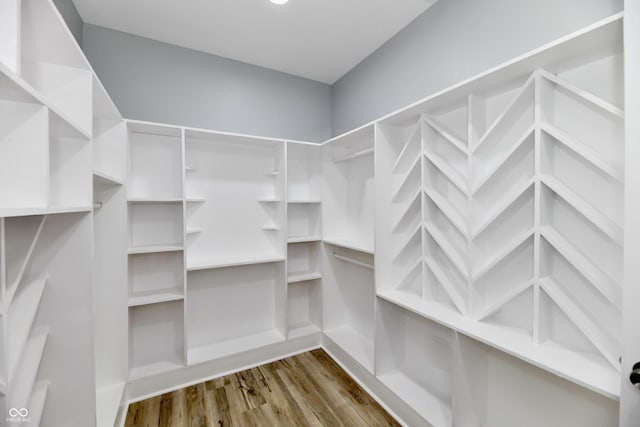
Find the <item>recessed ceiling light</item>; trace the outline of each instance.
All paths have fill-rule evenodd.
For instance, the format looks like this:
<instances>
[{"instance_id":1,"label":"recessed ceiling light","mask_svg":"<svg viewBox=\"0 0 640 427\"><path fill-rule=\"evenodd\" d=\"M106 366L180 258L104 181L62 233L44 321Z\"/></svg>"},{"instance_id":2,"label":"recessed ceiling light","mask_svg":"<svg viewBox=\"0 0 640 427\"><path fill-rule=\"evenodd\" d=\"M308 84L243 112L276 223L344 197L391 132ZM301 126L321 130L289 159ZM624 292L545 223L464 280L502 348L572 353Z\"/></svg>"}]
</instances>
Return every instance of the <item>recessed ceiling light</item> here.
<instances>
[{"instance_id":1,"label":"recessed ceiling light","mask_svg":"<svg viewBox=\"0 0 640 427\"><path fill-rule=\"evenodd\" d=\"M269 0L273 3L277 5L281 5L285 4L290 0Z\"/></svg>"}]
</instances>

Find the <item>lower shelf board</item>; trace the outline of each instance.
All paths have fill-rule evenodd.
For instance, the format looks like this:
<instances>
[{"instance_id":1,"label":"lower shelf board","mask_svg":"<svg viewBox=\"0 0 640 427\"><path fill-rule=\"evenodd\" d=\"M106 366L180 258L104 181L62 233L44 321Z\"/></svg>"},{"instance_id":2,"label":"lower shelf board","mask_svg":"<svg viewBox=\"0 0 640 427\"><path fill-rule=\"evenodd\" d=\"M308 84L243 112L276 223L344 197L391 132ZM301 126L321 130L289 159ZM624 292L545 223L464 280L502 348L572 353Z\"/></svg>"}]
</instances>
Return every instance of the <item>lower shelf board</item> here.
<instances>
[{"instance_id":1,"label":"lower shelf board","mask_svg":"<svg viewBox=\"0 0 640 427\"><path fill-rule=\"evenodd\" d=\"M447 427L452 425L452 412L451 408L428 391L416 383L408 376L404 373L399 371L394 372L381 375L378 375L378 379L417 412L426 420L435 427Z\"/></svg>"},{"instance_id":2,"label":"lower shelf board","mask_svg":"<svg viewBox=\"0 0 640 427\"><path fill-rule=\"evenodd\" d=\"M140 294L134 295L129 297L128 304L129 307L133 307L171 301L181 300L185 299L182 293L178 291L166 291L164 292L157 292Z\"/></svg>"},{"instance_id":3,"label":"lower shelf board","mask_svg":"<svg viewBox=\"0 0 640 427\"><path fill-rule=\"evenodd\" d=\"M275 328L270 330L242 337L196 347L189 349L188 354L188 364L191 365L205 362L234 354L254 349L284 341L285 337Z\"/></svg>"},{"instance_id":4,"label":"lower shelf board","mask_svg":"<svg viewBox=\"0 0 640 427\"><path fill-rule=\"evenodd\" d=\"M374 351L373 342L362 335L349 326L345 325L334 329L325 330L324 334L370 372L374 372L374 363L373 359Z\"/></svg>"},{"instance_id":5,"label":"lower shelf board","mask_svg":"<svg viewBox=\"0 0 640 427\"><path fill-rule=\"evenodd\" d=\"M179 369L184 367L184 365L180 363L169 361L161 361L157 362L144 365L138 366L130 369L129 380L134 380Z\"/></svg>"},{"instance_id":6,"label":"lower shelf board","mask_svg":"<svg viewBox=\"0 0 640 427\"><path fill-rule=\"evenodd\" d=\"M288 329L288 339L290 340L319 333L321 332L321 329L316 325L310 322L306 322L297 324L293 325L290 325Z\"/></svg>"},{"instance_id":7,"label":"lower shelf board","mask_svg":"<svg viewBox=\"0 0 640 427\"><path fill-rule=\"evenodd\" d=\"M119 382L117 383L101 387L96 390L96 409L97 427L109 427L113 426L120 406L125 387L125 382Z\"/></svg>"},{"instance_id":8,"label":"lower shelf board","mask_svg":"<svg viewBox=\"0 0 640 427\"><path fill-rule=\"evenodd\" d=\"M370 254L374 254L373 244L367 244L363 242L359 242L347 239L339 238L327 237L329 238L323 238L323 242L339 247L353 250L361 252Z\"/></svg>"},{"instance_id":9,"label":"lower shelf board","mask_svg":"<svg viewBox=\"0 0 640 427\"><path fill-rule=\"evenodd\" d=\"M600 360L586 354L575 352L548 341L540 344L534 343L531 337L514 329L477 321L460 315L458 311L441 303L423 300L418 296L396 291L378 292L378 297L401 307L497 349L565 379L612 399L620 399L620 373L604 359Z\"/></svg>"}]
</instances>

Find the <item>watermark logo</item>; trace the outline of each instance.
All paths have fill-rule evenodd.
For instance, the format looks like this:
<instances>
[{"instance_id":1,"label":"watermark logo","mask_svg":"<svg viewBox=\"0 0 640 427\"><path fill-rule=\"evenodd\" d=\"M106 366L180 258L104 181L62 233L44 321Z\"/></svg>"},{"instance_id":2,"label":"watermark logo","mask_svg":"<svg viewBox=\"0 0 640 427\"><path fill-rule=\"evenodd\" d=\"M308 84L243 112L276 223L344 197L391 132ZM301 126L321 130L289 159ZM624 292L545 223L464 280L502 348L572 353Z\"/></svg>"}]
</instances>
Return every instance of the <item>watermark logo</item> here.
<instances>
[{"instance_id":1,"label":"watermark logo","mask_svg":"<svg viewBox=\"0 0 640 427\"><path fill-rule=\"evenodd\" d=\"M9 418L6 418L7 422L23 422L27 423L31 422L31 418L29 417L29 413L28 409L24 408L9 408Z\"/></svg>"}]
</instances>

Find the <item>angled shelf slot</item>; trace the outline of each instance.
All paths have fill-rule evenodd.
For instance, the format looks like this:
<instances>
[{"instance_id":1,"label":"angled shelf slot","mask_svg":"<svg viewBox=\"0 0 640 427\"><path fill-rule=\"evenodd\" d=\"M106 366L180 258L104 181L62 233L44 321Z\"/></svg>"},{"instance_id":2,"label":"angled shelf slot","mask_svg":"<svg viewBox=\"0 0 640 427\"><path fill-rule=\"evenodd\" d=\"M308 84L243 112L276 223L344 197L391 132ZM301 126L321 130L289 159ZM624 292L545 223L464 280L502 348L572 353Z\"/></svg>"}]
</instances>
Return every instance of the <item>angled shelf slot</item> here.
<instances>
[{"instance_id":1,"label":"angled shelf slot","mask_svg":"<svg viewBox=\"0 0 640 427\"><path fill-rule=\"evenodd\" d=\"M598 322L594 321L581 310L574 301L563 292L553 279L547 277L540 279L540 285L544 291L566 315L572 321L603 355L615 369L620 370L619 356L621 344L612 337L602 331Z\"/></svg>"},{"instance_id":2,"label":"angled shelf slot","mask_svg":"<svg viewBox=\"0 0 640 427\"><path fill-rule=\"evenodd\" d=\"M417 217L418 222L420 219L421 201L421 197L423 189L421 187L415 191L414 195L409 197L409 201L406 208L404 208L396 221L394 221L391 227L391 232L396 233L404 231L414 223Z\"/></svg>"},{"instance_id":3,"label":"angled shelf slot","mask_svg":"<svg viewBox=\"0 0 640 427\"><path fill-rule=\"evenodd\" d=\"M423 120L434 130L441 135L463 154L467 156L468 152L466 145L466 139L459 135L455 130L439 120L437 117L427 114L423 114Z\"/></svg>"},{"instance_id":4,"label":"angled shelf slot","mask_svg":"<svg viewBox=\"0 0 640 427\"><path fill-rule=\"evenodd\" d=\"M492 326L496 326L503 330L507 330L527 337L531 339L534 333L534 287L527 287L520 292L512 296L501 305L496 307L486 316L482 320L482 322Z\"/></svg>"},{"instance_id":5,"label":"angled shelf slot","mask_svg":"<svg viewBox=\"0 0 640 427\"><path fill-rule=\"evenodd\" d=\"M525 182L522 186L516 187L511 191L505 194L501 199L497 201L487 215L480 219L480 221L474 228L471 234L472 240L477 238L498 219L511 212L511 207L514 206L516 207L527 200L533 199L535 180L533 179Z\"/></svg>"},{"instance_id":6,"label":"angled shelf slot","mask_svg":"<svg viewBox=\"0 0 640 427\"><path fill-rule=\"evenodd\" d=\"M516 235L509 240L507 244L503 245L499 251L496 251L496 255L492 254L490 259L486 261L479 267L475 271L472 276L472 281L475 282L488 273L507 258L511 254L516 251L519 247L528 243L533 244L532 239L533 241L534 229L529 229Z\"/></svg>"},{"instance_id":7,"label":"angled shelf slot","mask_svg":"<svg viewBox=\"0 0 640 427\"><path fill-rule=\"evenodd\" d=\"M551 227L541 227L541 236L556 250L588 280L601 292L603 296L615 306L620 307L622 303L622 290L616 282L588 259L572 245L559 233Z\"/></svg>"},{"instance_id":8,"label":"angled shelf slot","mask_svg":"<svg viewBox=\"0 0 640 427\"><path fill-rule=\"evenodd\" d=\"M462 193L467 194L468 192L468 188L465 176L463 176L446 161L436 154L425 151L424 155L430 163L444 176L459 189Z\"/></svg>"},{"instance_id":9,"label":"angled shelf slot","mask_svg":"<svg viewBox=\"0 0 640 427\"><path fill-rule=\"evenodd\" d=\"M450 275L446 273L440 262L436 259L430 256L427 256L424 261L426 266L432 273L444 291L445 291L459 313L466 313L467 310L465 301L465 297L463 293L455 283L451 280Z\"/></svg>"},{"instance_id":10,"label":"angled shelf slot","mask_svg":"<svg viewBox=\"0 0 640 427\"><path fill-rule=\"evenodd\" d=\"M624 120L625 115L623 110L591 93L576 86L564 79L543 69L537 71L542 78L562 88L569 93L571 93L574 97L579 98L602 110L604 112L608 113L621 120Z\"/></svg>"},{"instance_id":11,"label":"angled shelf slot","mask_svg":"<svg viewBox=\"0 0 640 427\"><path fill-rule=\"evenodd\" d=\"M597 152L587 146L584 145L553 125L543 122L540 126L543 132L554 140L562 144L577 155L617 181L622 184L624 181L624 176L623 169L610 164L602 159Z\"/></svg>"},{"instance_id":12,"label":"angled shelf slot","mask_svg":"<svg viewBox=\"0 0 640 427\"><path fill-rule=\"evenodd\" d=\"M563 199L576 210L617 244L623 247L624 239L624 233L622 227L605 215L600 212L587 202L554 177L550 175L543 175L540 180L547 188Z\"/></svg>"},{"instance_id":13,"label":"angled shelf slot","mask_svg":"<svg viewBox=\"0 0 640 427\"><path fill-rule=\"evenodd\" d=\"M474 173L473 182L476 184L471 187L471 195L475 194L496 175L504 168L508 169L511 162L519 164L522 158L526 156L528 152L533 152L534 146L535 126L533 125L526 130L524 134L509 150L493 163L478 161L472 162L472 170ZM475 172L478 168L482 172Z\"/></svg>"},{"instance_id":14,"label":"angled shelf slot","mask_svg":"<svg viewBox=\"0 0 640 427\"><path fill-rule=\"evenodd\" d=\"M505 109L503 113L499 116L480 138L478 142L472 151L472 154L478 155L480 151L485 151L490 149L494 151L501 152L500 147L506 142L517 140L517 137L533 124L534 120L534 100L535 74L532 74L516 93L511 102ZM494 141L494 144L490 144L486 141Z\"/></svg>"},{"instance_id":15,"label":"angled shelf slot","mask_svg":"<svg viewBox=\"0 0 640 427\"><path fill-rule=\"evenodd\" d=\"M424 193L428 199L432 201L435 206L440 210L462 235L466 236L468 233L467 225L462 216L454 207L452 207L448 200L437 192L429 189L425 189Z\"/></svg>"},{"instance_id":16,"label":"angled shelf slot","mask_svg":"<svg viewBox=\"0 0 640 427\"><path fill-rule=\"evenodd\" d=\"M469 273L468 273L465 261L463 255L458 252L447 237L436 227L428 222L424 224L424 226L427 232L432 238L434 242L438 245L446 257L450 260L452 264L463 277L467 277Z\"/></svg>"},{"instance_id":17,"label":"angled shelf slot","mask_svg":"<svg viewBox=\"0 0 640 427\"><path fill-rule=\"evenodd\" d=\"M97 403L96 408L97 427L111 427L116 421L117 413L120 408L126 382L122 381L117 383L98 388L96 392L96 399Z\"/></svg>"},{"instance_id":18,"label":"angled shelf slot","mask_svg":"<svg viewBox=\"0 0 640 427\"><path fill-rule=\"evenodd\" d=\"M421 143L420 145L421 137L421 125L419 121L410 127L409 136L400 151L391 168L391 173L396 173L403 169L406 162L419 156L421 151Z\"/></svg>"},{"instance_id":19,"label":"angled shelf slot","mask_svg":"<svg viewBox=\"0 0 640 427\"><path fill-rule=\"evenodd\" d=\"M124 185L124 182L119 179L104 172L93 170L93 180L95 184L99 184L105 186L119 186Z\"/></svg>"},{"instance_id":20,"label":"angled shelf slot","mask_svg":"<svg viewBox=\"0 0 640 427\"><path fill-rule=\"evenodd\" d=\"M46 216L33 216L14 218L4 218L0 219L3 223L4 229L4 236L6 248L5 252L6 292L6 300L9 305L20 288L20 285L29 266L43 229L46 221ZM25 236L31 236L31 238L25 238Z\"/></svg>"},{"instance_id":21,"label":"angled shelf slot","mask_svg":"<svg viewBox=\"0 0 640 427\"><path fill-rule=\"evenodd\" d=\"M489 301L483 304L481 308L477 310L475 316L478 320L482 320L492 315L501 307L511 300L515 298L526 290L532 287L534 283L531 279L514 286L510 286L509 290L498 297L494 297Z\"/></svg>"},{"instance_id":22,"label":"angled shelf slot","mask_svg":"<svg viewBox=\"0 0 640 427\"><path fill-rule=\"evenodd\" d=\"M403 274L403 278L395 284L392 288L394 291L407 293L422 298L423 293L422 289L423 283L423 265L424 259L420 256L411 266L405 274Z\"/></svg>"},{"instance_id":23,"label":"angled shelf slot","mask_svg":"<svg viewBox=\"0 0 640 427\"><path fill-rule=\"evenodd\" d=\"M420 182L421 178L421 159L419 156L411 165L408 172L400 179L400 182L393 191L392 202L399 202L405 200L417 191L416 189L420 188L421 184Z\"/></svg>"},{"instance_id":24,"label":"angled shelf slot","mask_svg":"<svg viewBox=\"0 0 640 427\"><path fill-rule=\"evenodd\" d=\"M469 199L467 193L463 191L443 174L437 167L425 157L423 167L424 167L423 186L426 192L438 193L461 217L465 218L470 214L469 209Z\"/></svg>"},{"instance_id":25,"label":"angled shelf slot","mask_svg":"<svg viewBox=\"0 0 640 427\"><path fill-rule=\"evenodd\" d=\"M416 245L419 250L417 252L419 257L421 254L421 248L423 224L420 222L417 226L406 235L403 241L399 246L393 259L394 262L405 261L411 254L416 252Z\"/></svg>"}]
</instances>

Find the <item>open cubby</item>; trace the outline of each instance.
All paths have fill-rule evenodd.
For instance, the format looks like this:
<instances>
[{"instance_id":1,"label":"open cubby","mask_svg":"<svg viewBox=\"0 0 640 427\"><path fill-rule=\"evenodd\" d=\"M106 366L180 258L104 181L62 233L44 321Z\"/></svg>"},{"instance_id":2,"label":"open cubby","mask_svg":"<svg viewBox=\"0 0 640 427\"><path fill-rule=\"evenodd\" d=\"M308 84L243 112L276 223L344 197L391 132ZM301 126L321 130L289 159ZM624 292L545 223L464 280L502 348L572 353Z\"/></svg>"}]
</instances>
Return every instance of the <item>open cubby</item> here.
<instances>
[{"instance_id":1,"label":"open cubby","mask_svg":"<svg viewBox=\"0 0 640 427\"><path fill-rule=\"evenodd\" d=\"M49 135L48 131L49 121L47 107L34 103L14 102L10 100L0 99L0 208L45 207L48 202L49 164ZM0 91L0 96L6 95Z\"/></svg>"},{"instance_id":2,"label":"open cubby","mask_svg":"<svg viewBox=\"0 0 640 427\"><path fill-rule=\"evenodd\" d=\"M49 131L50 135L49 160L49 206L53 207L76 206L90 206L92 202L92 153L90 141L56 115L50 115Z\"/></svg>"},{"instance_id":3,"label":"open cubby","mask_svg":"<svg viewBox=\"0 0 640 427\"><path fill-rule=\"evenodd\" d=\"M129 323L130 379L135 379L176 369L184 366L184 328L183 301L177 301L146 305L129 307Z\"/></svg>"},{"instance_id":4,"label":"open cubby","mask_svg":"<svg viewBox=\"0 0 640 427\"><path fill-rule=\"evenodd\" d=\"M187 268L192 269L213 268L218 266L257 262L268 260L284 259L287 232L284 223L286 205L285 194L284 143L212 133L188 131L186 135L186 163L190 169L187 174L186 189L188 202L192 196L200 199L187 205L187 230L198 229L187 239Z\"/></svg>"},{"instance_id":5,"label":"open cubby","mask_svg":"<svg viewBox=\"0 0 640 427\"><path fill-rule=\"evenodd\" d=\"M189 272L187 278L187 325L188 363L192 365L276 343L284 340L286 335L286 286L284 261L269 263L195 271Z\"/></svg>"},{"instance_id":6,"label":"open cubby","mask_svg":"<svg viewBox=\"0 0 640 427\"><path fill-rule=\"evenodd\" d=\"M128 202L129 239L129 253L171 251L180 250L183 246L183 206L181 202Z\"/></svg>"},{"instance_id":7,"label":"open cubby","mask_svg":"<svg viewBox=\"0 0 640 427\"><path fill-rule=\"evenodd\" d=\"M321 332L321 281L318 279L293 282L289 284L287 292L287 321L288 327L287 338L289 340L308 335Z\"/></svg>"},{"instance_id":8,"label":"open cubby","mask_svg":"<svg viewBox=\"0 0 640 427\"><path fill-rule=\"evenodd\" d=\"M383 384L396 394L434 427L452 427L453 351L454 331L383 300L379 300L376 322L376 376Z\"/></svg>"},{"instance_id":9,"label":"open cubby","mask_svg":"<svg viewBox=\"0 0 640 427\"><path fill-rule=\"evenodd\" d=\"M289 203L287 209L287 233L289 242L306 241L319 241L321 238L321 203Z\"/></svg>"},{"instance_id":10,"label":"open cubby","mask_svg":"<svg viewBox=\"0 0 640 427\"><path fill-rule=\"evenodd\" d=\"M182 251L130 255L128 263L129 275L129 306L146 304L172 300L182 299L184 294L184 257Z\"/></svg>"},{"instance_id":11,"label":"open cubby","mask_svg":"<svg viewBox=\"0 0 640 427\"><path fill-rule=\"evenodd\" d=\"M342 137L330 141L324 146L323 175L323 240L372 252L374 248L374 212L375 208L374 167L374 130L373 126L368 126Z\"/></svg>"},{"instance_id":12,"label":"open cubby","mask_svg":"<svg viewBox=\"0 0 640 427\"><path fill-rule=\"evenodd\" d=\"M321 148L318 146L303 144L287 143L287 195L289 202L316 202L320 200L322 195L322 175Z\"/></svg>"},{"instance_id":13,"label":"open cubby","mask_svg":"<svg viewBox=\"0 0 640 427\"><path fill-rule=\"evenodd\" d=\"M287 251L287 268L288 282L291 283L301 281L321 278L320 249L320 242L302 242L298 243L289 243Z\"/></svg>"},{"instance_id":14,"label":"open cubby","mask_svg":"<svg viewBox=\"0 0 640 427\"><path fill-rule=\"evenodd\" d=\"M133 199L148 199L152 200L179 199L183 198L182 189L182 178L183 174L182 157L182 142L180 129L135 123L129 123L129 167L128 198Z\"/></svg>"},{"instance_id":15,"label":"open cubby","mask_svg":"<svg viewBox=\"0 0 640 427\"><path fill-rule=\"evenodd\" d=\"M373 373L374 365L373 345L375 318L375 291L373 261L373 255L325 243L322 252L323 278L322 285L323 333L366 369Z\"/></svg>"}]
</instances>

